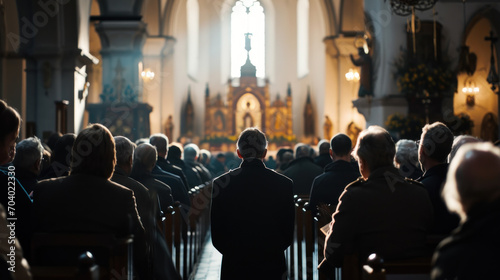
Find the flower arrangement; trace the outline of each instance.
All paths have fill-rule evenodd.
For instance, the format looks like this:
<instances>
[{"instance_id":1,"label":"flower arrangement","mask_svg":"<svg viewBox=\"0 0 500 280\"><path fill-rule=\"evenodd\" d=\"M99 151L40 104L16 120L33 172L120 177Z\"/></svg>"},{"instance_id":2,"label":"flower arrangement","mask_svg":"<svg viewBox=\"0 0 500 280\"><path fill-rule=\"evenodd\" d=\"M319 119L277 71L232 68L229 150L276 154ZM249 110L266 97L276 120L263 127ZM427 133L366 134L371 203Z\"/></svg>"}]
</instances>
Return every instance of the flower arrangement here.
<instances>
[{"instance_id":1,"label":"flower arrangement","mask_svg":"<svg viewBox=\"0 0 500 280\"><path fill-rule=\"evenodd\" d=\"M394 140L404 139L417 140L421 137L420 136L424 125L424 120L414 115L406 116L396 113L391 115L390 115L385 123L386 129L391 133L393 137L398 138Z\"/></svg>"},{"instance_id":2,"label":"flower arrangement","mask_svg":"<svg viewBox=\"0 0 500 280\"><path fill-rule=\"evenodd\" d=\"M408 54L404 50L401 55L394 64L396 69L394 76L397 82L398 91L408 97L440 97L452 94L456 90L457 82L456 73L450 69L450 61L444 57L443 58L441 64L433 60L427 61L423 61Z\"/></svg>"}]
</instances>

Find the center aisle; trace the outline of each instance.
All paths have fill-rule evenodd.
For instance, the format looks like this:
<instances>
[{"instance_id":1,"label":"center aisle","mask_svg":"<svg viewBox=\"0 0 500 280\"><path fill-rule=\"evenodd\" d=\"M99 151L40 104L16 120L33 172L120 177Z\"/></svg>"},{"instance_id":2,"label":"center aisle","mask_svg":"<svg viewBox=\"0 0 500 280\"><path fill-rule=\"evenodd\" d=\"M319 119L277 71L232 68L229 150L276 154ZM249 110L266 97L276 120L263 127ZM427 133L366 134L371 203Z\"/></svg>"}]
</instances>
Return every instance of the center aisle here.
<instances>
[{"instance_id":1,"label":"center aisle","mask_svg":"<svg viewBox=\"0 0 500 280\"><path fill-rule=\"evenodd\" d=\"M220 280L220 271L222 256L213 246L212 241L210 235L206 242L203 250L201 254L200 260L197 264L191 280Z\"/></svg>"}]
</instances>

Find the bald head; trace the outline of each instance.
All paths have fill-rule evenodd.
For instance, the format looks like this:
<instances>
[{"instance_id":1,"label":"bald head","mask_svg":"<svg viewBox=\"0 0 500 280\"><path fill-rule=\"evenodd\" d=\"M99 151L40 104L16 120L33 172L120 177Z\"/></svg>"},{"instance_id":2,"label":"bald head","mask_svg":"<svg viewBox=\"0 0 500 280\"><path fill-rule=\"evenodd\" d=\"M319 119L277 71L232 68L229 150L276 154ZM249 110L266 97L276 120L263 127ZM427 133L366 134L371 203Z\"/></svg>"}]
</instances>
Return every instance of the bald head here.
<instances>
[{"instance_id":1,"label":"bald head","mask_svg":"<svg viewBox=\"0 0 500 280\"><path fill-rule=\"evenodd\" d=\"M458 213L464 219L471 208L480 203L488 203L500 198L500 149L494 146L490 143L469 143L463 145L457 153L450 165L446 183L443 189L443 195L447 205L450 210Z\"/></svg>"},{"instance_id":2,"label":"bald head","mask_svg":"<svg viewBox=\"0 0 500 280\"><path fill-rule=\"evenodd\" d=\"M134 167L137 165L143 167L144 169L151 172L156 163L157 157L157 155L156 148L150 144L146 143L145 143L138 145L134 152Z\"/></svg>"}]
</instances>

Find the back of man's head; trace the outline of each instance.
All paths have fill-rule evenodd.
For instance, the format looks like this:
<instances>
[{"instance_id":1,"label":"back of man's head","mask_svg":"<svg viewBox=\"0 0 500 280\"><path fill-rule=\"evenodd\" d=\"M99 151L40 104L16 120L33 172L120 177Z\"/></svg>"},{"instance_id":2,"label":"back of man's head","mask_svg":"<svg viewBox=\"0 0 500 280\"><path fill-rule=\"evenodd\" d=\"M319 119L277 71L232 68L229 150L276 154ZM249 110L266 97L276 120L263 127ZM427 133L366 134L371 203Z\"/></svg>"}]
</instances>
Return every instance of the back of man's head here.
<instances>
[{"instance_id":1,"label":"back of man's head","mask_svg":"<svg viewBox=\"0 0 500 280\"><path fill-rule=\"evenodd\" d=\"M195 144L191 143L184 146L184 159L185 161L194 162L198 157L200 152L199 147Z\"/></svg>"},{"instance_id":2,"label":"back of man's head","mask_svg":"<svg viewBox=\"0 0 500 280\"><path fill-rule=\"evenodd\" d=\"M320 155L325 154L329 154L330 146L330 142L324 139L322 139L318 144L318 151Z\"/></svg>"},{"instance_id":3,"label":"back of man's head","mask_svg":"<svg viewBox=\"0 0 500 280\"><path fill-rule=\"evenodd\" d=\"M134 158L133 160L134 170L144 170L148 172L152 170L156 163L157 159L157 155L156 148L150 144L148 143L144 143L139 145L138 145L134 152Z\"/></svg>"},{"instance_id":4,"label":"back of man's head","mask_svg":"<svg viewBox=\"0 0 500 280\"><path fill-rule=\"evenodd\" d=\"M426 156L438 162L443 163L447 161L447 158L451 150L453 143L454 137L450 129L444 124L440 122L434 122L436 123L424 125L420 144Z\"/></svg>"},{"instance_id":5,"label":"back of man's head","mask_svg":"<svg viewBox=\"0 0 500 280\"><path fill-rule=\"evenodd\" d=\"M116 161L115 152L115 142L109 130L104 126L100 124L92 124L80 132L76 138L72 149L71 162L71 174L88 174L109 179L112 175L114 171L114 166Z\"/></svg>"},{"instance_id":6,"label":"back of man's head","mask_svg":"<svg viewBox=\"0 0 500 280\"><path fill-rule=\"evenodd\" d=\"M389 133L383 128L379 126L369 126L366 130L362 131L359 136L358 141L353 154L358 160L363 160L370 171L372 171L380 167L387 166L392 166L395 153L395 145Z\"/></svg>"},{"instance_id":7,"label":"back of man's head","mask_svg":"<svg viewBox=\"0 0 500 280\"><path fill-rule=\"evenodd\" d=\"M55 144L53 152L53 161L60 163L66 166L69 166L71 161L70 158L73 145L76 139L76 135L72 133L68 133L58 138L58 139Z\"/></svg>"},{"instance_id":8,"label":"back of man's head","mask_svg":"<svg viewBox=\"0 0 500 280\"><path fill-rule=\"evenodd\" d=\"M411 165L416 166L418 165L418 146L415 141L406 139L400 139L396 144L396 151L395 158L394 158L397 165L407 166Z\"/></svg>"},{"instance_id":9,"label":"back of man's head","mask_svg":"<svg viewBox=\"0 0 500 280\"><path fill-rule=\"evenodd\" d=\"M337 134L331 138L330 144L332 152L338 157L342 157L348 155L352 150L352 142L350 138L345 134L341 133Z\"/></svg>"},{"instance_id":10,"label":"back of man's head","mask_svg":"<svg viewBox=\"0 0 500 280\"><path fill-rule=\"evenodd\" d=\"M117 161L116 165L122 167L130 168L131 163L130 159L133 158L134 148L135 150L135 144L130 141L127 137L121 136L117 136L115 137L114 137L116 149L116 157Z\"/></svg>"},{"instance_id":11,"label":"back of man's head","mask_svg":"<svg viewBox=\"0 0 500 280\"><path fill-rule=\"evenodd\" d=\"M311 153L311 147L308 145L301 143L299 143L295 145L295 158L297 159L305 157L310 157Z\"/></svg>"},{"instance_id":12,"label":"back of man's head","mask_svg":"<svg viewBox=\"0 0 500 280\"><path fill-rule=\"evenodd\" d=\"M169 145L169 152L167 156L167 159L181 159L183 151L183 149L181 145L177 143L173 143Z\"/></svg>"},{"instance_id":13,"label":"back of man's head","mask_svg":"<svg viewBox=\"0 0 500 280\"><path fill-rule=\"evenodd\" d=\"M464 220L471 209L475 206L481 204L485 204L500 199L500 149L488 142L483 143L469 143L462 146L458 151L451 163L448 172L445 186L443 188L443 196L450 211L457 212Z\"/></svg>"},{"instance_id":14,"label":"back of man's head","mask_svg":"<svg viewBox=\"0 0 500 280\"><path fill-rule=\"evenodd\" d=\"M157 152L159 156L164 158L167 156L168 150L169 141L167 136L163 134L159 133L158 134L154 134L150 136L149 141L150 144L156 147Z\"/></svg>"},{"instance_id":15,"label":"back of man's head","mask_svg":"<svg viewBox=\"0 0 500 280\"><path fill-rule=\"evenodd\" d=\"M40 140L36 137L30 137L18 143L16 147L16 155L13 161L14 166L17 168L21 168L26 169L38 174L40 167L39 165L41 161L43 154L44 150Z\"/></svg>"},{"instance_id":16,"label":"back of man's head","mask_svg":"<svg viewBox=\"0 0 500 280\"><path fill-rule=\"evenodd\" d=\"M241 132L237 142L237 148L240 154L243 159L257 158L261 159L265 157L267 150L267 140L265 134L257 128L253 127L250 127Z\"/></svg>"}]
</instances>

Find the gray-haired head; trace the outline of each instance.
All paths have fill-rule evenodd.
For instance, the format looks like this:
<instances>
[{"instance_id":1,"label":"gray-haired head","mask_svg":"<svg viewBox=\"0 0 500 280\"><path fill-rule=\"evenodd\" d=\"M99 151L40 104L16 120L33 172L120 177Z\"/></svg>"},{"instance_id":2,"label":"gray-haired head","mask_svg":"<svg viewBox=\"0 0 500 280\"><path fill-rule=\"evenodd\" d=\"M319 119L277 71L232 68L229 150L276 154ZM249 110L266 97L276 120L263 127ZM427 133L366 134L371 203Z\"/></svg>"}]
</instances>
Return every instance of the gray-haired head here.
<instances>
[{"instance_id":1,"label":"gray-haired head","mask_svg":"<svg viewBox=\"0 0 500 280\"><path fill-rule=\"evenodd\" d=\"M370 172L380 167L387 166L392 166L395 153L395 145L389 133L382 127L373 125L369 127L361 132L358 138L358 141L352 154L359 162L364 161L364 166L367 167Z\"/></svg>"},{"instance_id":2,"label":"gray-haired head","mask_svg":"<svg viewBox=\"0 0 500 280\"><path fill-rule=\"evenodd\" d=\"M167 136L161 133L157 133L150 136L149 141L150 144L156 147L157 152L160 157L166 158L168 153L168 149L169 141Z\"/></svg>"},{"instance_id":3,"label":"gray-haired head","mask_svg":"<svg viewBox=\"0 0 500 280\"><path fill-rule=\"evenodd\" d=\"M241 132L238 139L237 144L237 150L240 157L244 159L249 159L254 158L263 159L267 152L267 140L265 134L256 127L250 127Z\"/></svg>"},{"instance_id":4,"label":"gray-haired head","mask_svg":"<svg viewBox=\"0 0 500 280\"><path fill-rule=\"evenodd\" d=\"M442 192L444 199L450 211L458 213L464 221L471 208L478 204L484 204L500 199L500 159L500 149L487 142L484 143L471 143L465 144L460 148L450 164L445 185Z\"/></svg>"},{"instance_id":5,"label":"gray-haired head","mask_svg":"<svg viewBox=\"0 0 500 280\"><path fill-rule=\"evenodd\" d=\"M323 154L329 154L330 146L330 142L327 140L323 139L319 141L317 146L318 148L318 152L320 155Z\"/></svg>"},{"instance_id":6,"label":"gray-haired head","mask_svg":"<svg viewBox=\"0 0 500 280\"><path fill-rule=\"evenodd\" d=\"M394 159L396 168L400 168L400 166L404 166L409 164L413 166L418 166L419 162L418 161L418 146L416 142L412 140L404 139L400 139L396 144L396 153Z\"/></svg>"},{"instance_id":7,"label":"gray-haired head","mask_svg":"<svg viewBox=\"0 0 500 280\"><path fill-rule=\"evenodd\" d=\"M134 152L133 165L133 169L139 168L137 169L142 170L144 170L148 172L151 172L156 163L157 159L157 155L156 148L150 144L148 143L144 143L139 145L138 145Z\"/></svg>"},{"instance_id":8,"label":"gray-haired head","mask_svg":"<svg viewBox=\"0 0 500 280\"><path fill-rule=\"evenodd\" d=\"M23 140L18 143L16 147L16 155L13 161L14 166L32 171L37 173L41 170L39 165L43 156L44 149L42 145L40 140L36 137L31 137Z\"/></svg>"},{"instance_id":9,"label":"gray-haired head","mask_svg":"<svg viewBox=\"0 0 500 280\"><path fill-rule=\"evenodd\" d=\"M473 136L467 135L461 135L456 137L455 136L453 143L450 154L448 156L448 162L451 162L454 157L461 146L467 143L472 143L481 142L481 140Z\"/></svg>"},{"instance_id":10,"label":"gray-haired head","mask_svg":"<svg viewBox=\"0 0 500 280\"><path fill-rule=\"evenodd\" d=\"M135 144L128 139L127 137L121 136L117 136L115 137L114 138L115 142L116 154L117 164L115 165L122 167L129 167L130 165L130 159L133 158L134 151L135 147Z\"/></svg>"},{"instance_id":11,"label":"gray-haired head","mask_svg":"<svg viewBox=\"0 0 500 280\"><path fill-rule=\"evenodd\" d=\"M304 157L310 157L311 155L311 150L312 148L308 145L303 143L299 143L295 145L294 150L295 157L296 159Z\"/></svg>"},{"instance_id":12,"label":"gray-haired head","mask_svg":"<svg viewBox=\"0 0 500 280\"><path fill-rule=\"evenodd\" d=\"M199 157L200 151L199 147L195 144L191 143L184 146L184 151L183 156L185 161L193 162L194 161Z\"/></svg>"}]
</instances>

